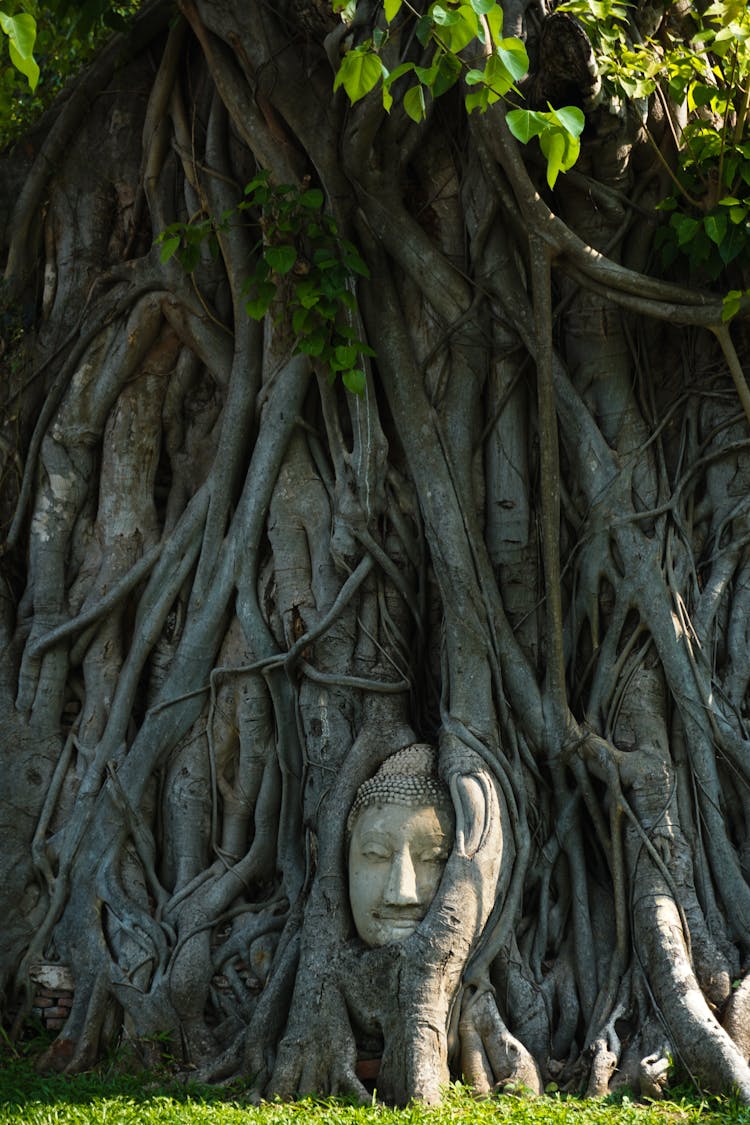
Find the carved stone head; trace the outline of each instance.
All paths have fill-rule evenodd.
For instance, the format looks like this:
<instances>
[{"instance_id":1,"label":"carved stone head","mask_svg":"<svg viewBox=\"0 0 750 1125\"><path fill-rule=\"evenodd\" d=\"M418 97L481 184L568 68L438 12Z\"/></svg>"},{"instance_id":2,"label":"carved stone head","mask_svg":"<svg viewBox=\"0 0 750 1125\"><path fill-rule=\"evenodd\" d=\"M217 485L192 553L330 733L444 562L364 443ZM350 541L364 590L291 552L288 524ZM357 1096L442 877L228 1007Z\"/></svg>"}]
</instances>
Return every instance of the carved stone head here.
<instances>
[{"instance_id":1,"label":"carved stone head","mask_svg":"<svg viewBox=\"0 0 750 1125\"><path fill-rule=\"evenodd\" d=\"M436 774L436 752L427 744L414 744L390 756L372 778L363 783L357 792L347 823L350 838L348 859L350 903L357 933L367 945L378 946L401 941L411 935L425 915L436 893L454 839L454 814L448 790Z\"/></svg>"}]
</instances>

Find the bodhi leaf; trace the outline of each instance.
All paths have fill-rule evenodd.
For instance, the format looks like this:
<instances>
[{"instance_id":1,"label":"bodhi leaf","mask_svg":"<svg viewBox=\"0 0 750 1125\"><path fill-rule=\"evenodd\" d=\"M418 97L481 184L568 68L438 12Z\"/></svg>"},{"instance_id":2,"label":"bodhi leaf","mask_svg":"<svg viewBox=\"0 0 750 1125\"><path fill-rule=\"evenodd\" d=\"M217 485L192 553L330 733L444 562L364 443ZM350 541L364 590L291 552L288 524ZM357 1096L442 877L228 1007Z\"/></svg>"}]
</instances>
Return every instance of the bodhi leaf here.
<instances>
[{"instance_id":1,"label":"bodhi leaf","mask_svg":"<svg viewBox=\"0 0 750 1125\"><path fill-rule=\"evenodd\" d=\"M10 57L13 64L27 79L32 92L36 89L39 77L39 68L33 56L33 50L36 37L36 21L30 13L21 13L11 16L0 10L0 29L8 36Z\"/></svg>"},{"instance_id":2,"label":"bodhi leaf","mask_svg":"<svg viewBox=\"0 0 750 1125\"><path fill-rule=\"evenodd\" d=\"M334 81L334 91L343 85L346 92L353 104L374 89L381 77L387 77L387 72L378 56L368 44L350 51L344 56Z\"/></svg>"},{"instance_id":3,"label":"bodhi leaf","mask_svg":"<svg viewBox=\"0 0 750 1125\"><path fill-rule=\"evenodd\" d=\"M514 81L520 81L528 71L529 61L526 49L522 41L516 38L506 38L500 40L496 45L497 55Z\"/></svg>"},{"instance_id":4,"label":"bodhi leaf","mask_svg":"<svg viewBox=\"0 0 750 1125\"><path fill-rule=\"evenodd\" d=\"M160 254L160 260L162 264L166 264L174 255L179 247L180 243L180 236L172 236L162 240L162 244Z\"/></svg>"},{"instance_id":5,"label":"bodhi leaf","mask_svg":"<svg viewBox=\"0 0 750 1125\"><path fill-rule=\"evenodd\" d=\"M525 145L533 136L538 136L541 149L547 160L547 179L549 186L553 188L559 174L568 170L575 164L580 150L580 135L584 129L585 119L581 109L569 106L558 109L550 108L549 112L514 110L507 114L506 121L513 136Z\"/></svg>"},{"instance_id":6,"label":"bodhi leaf","mask_svg":"<svg viewBox=\"0 0 750 1125\"><path fill-rule=\"evenodd\" d=\"M421 85L417 85L408 90L404 97L404 108L406 112L416 123L420 123L426 116L426 107L424 93L424 89Z\"/></svg>"},{"instance_id":7,"label":"bodhi leaf","mask_svg":"<svg viewBox=\"0 0 750 1125\"><path fill-rule=\"evenodd\" d=\"M578 107L570 106L554 109L550 105L550 110L549 117L556 122L573 138L579 138L582 132L585 124L585 118L583 113Z\"/></svg>"},{"instance_id":8,"label":"bodhi leaf","mask_svg":"<svg viewBox=\"0 0 750 1125\"><path fill-rule=\"evenodd\" d=\"M731 320L737 313L740 309L743 299L750 295L750 291L732 290L723 298L722 321L727 322Z\"/></svg>"},{"instance_id":9,"label":"bodhi leaf","mask_svg":"<svg viewBox=\"0 0 750 1125\"><path fill-rule=\"evenodd\" d=\"M559 174L564 167L566 143L564 134L558 131L551 130L540 133L540 147L547 160L547 179L549 186L553 188Z\"/></svg>"},{"instance_id":10,"label":"bodhi leaf","mask_svg":"<svg viewBox=\"0 0 750 1125\"><path fill-rule=\"evenodd\" d=\"M296 249L293 245L285 244L287 245L271 246L267 248L264 255L270 267L279 274L283 275L289 272L293 267L297 259L297 253Z\"/></svg>"},{"instance_id":11,"label":"bodhi leaf","mask_svg":"<svg viewBox=\"0 0 750 1125\"><path fill-rule=\"evenodd\" d=\"M479 36L480 26L476 13L470 4L463 3L457 8L446 8L440 4L433 4L429 10L427 18L430 24L429 36L435 28L437 42L451 54L457 54ZM419 27L417 33L419 38Z\"/></svg>"},{"instance_id":12,"label":"bodhi leaf","mask_svg":"<svg viewBox=\"0 0 750 1125\"><path fill-rule=\"evenodd\" d=\"M534 136L538 136L545 127L543 116L540 112L520 109L508 111L506 119L511 134L521 143L527 144Z\"/></svg>"},{"instance_id":13,"label":"bodhi leaf","mask_svg":"<svg viewBox=\"0 0 750 1125\"><path fill-rule=\"evenodd\" d=\"M344 384L349 391L360 396L364 394L366 380L364 371L360 369L353 369L342 372L341 377Z\"/></svg>"},{"instance_id":14,"label":"bodhi leaf","mask_svg":"<svg viewBox=\"0 0 750 1125\"><path fill-rule=\"evenodd\" d=\"M276 292L276 287L273 283L267 282L260 282L256 288L256 297L246 301L245 310L248 316L255 320L262 320L265 315Z\"/></svg>"},{"instance_id":15,"label":"bodhi leaf","mask_svg":"<svg viewBox=\"0 0 750 1125\"><path fill-rule=\"evenodd\" d=\"M492 42L496 45L500 44L503 26L503 11L501 6L496 4L485 17L489 29ZM480 23L480 30L484 30Z\"/></svg>"}]
</instances>

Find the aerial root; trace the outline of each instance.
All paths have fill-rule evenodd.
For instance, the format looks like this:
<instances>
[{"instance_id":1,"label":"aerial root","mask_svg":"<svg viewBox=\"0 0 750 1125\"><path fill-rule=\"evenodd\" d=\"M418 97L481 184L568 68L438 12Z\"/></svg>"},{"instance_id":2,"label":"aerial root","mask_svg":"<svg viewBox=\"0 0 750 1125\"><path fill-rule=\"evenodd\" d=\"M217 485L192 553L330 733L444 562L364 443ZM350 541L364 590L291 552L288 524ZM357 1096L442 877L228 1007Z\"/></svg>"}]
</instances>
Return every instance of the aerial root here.
<instances>
[{"instance_id":1,"label":"aerial root","mask_svg":"<svg viewBox=\"0 0 750 1125\"><path fill-rule=\"evenodd\" d=\"M592 1060L586 1092L586 1098L603 1097L609 1093L610 1082L617 1066L618 1056L611 1048L606 1038L599 1038L591 1046Z\"/></svg>"},{"instance_id":2,"label":"aerial root","mask_svg":"<svg viewBox=\"0 0 750 1125\"><path fill-rule=\"evenodd\" d=\"M526 1093L542 1094L543 1088L541 1074L535 1061L527 1049L507 1028L500 1015L493 994L488 991L465 999L459 1025L459 1033L462 1046L461 1060L466 1079L480 1095L497 1089L511 1087L523 1088Z\"/></svg>"},{"instance_id":3,"label":"aerial root","mask_svg":"<svg viewBox=\"0 0 750 1125\"><path fill-rule=\"evenodd\" d=\"M731 994L727 1002L722 1021L722 1026L734 1042L746 1060L750 1058L750 974L748 974Z\"/></svg>"},{"instance_id":4,"label":"aerial root","mask_svg":"<svg viewBox=\"0 0 750 1125\"><path fill-rule=\"evenodd\" d=\"M638 1078L639 1093L641 1097L653 1100L661 1100L664 1096L665 1089L668 1082L668 1074L670 1066L670 1059L660 1052L642 1058L639 1065Z\"/></svg>"}]
</instances>

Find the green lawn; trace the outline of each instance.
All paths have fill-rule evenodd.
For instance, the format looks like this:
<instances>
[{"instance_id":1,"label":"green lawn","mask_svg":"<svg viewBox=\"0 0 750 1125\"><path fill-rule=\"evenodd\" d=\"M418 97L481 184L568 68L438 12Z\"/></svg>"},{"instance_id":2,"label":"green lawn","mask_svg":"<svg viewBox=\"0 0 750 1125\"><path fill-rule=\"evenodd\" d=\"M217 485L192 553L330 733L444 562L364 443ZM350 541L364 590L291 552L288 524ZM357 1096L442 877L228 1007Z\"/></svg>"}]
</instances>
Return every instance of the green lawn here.
<instances>
[{"instance_id":1,"label":"green lawn","mask_svg":"<svg viewBox=\"0 0 750 1125\"><path fill-rule=\"evenodd\" d=\"M301 1125L309 1122L330 1125L555 1125L720 1125L750 1125L750 1109L728 1100L685 1098L660 1104L638 1105L627 1098L597 1102L568 1099L557 1096L526 1100L507 1096L478 1102L459 1087L452 1088L441 1108L426 1108L416 1105L397 1111L375 1104L362 1108L334 1100L252 1105L245 1092L206 1088L188 1088L159 1084L154 1078L90 1075L74 1078L37 1076L29 1060L0 1059L0 1125L132 1125L257 1125Z\"/></svg>"}]
</instances>

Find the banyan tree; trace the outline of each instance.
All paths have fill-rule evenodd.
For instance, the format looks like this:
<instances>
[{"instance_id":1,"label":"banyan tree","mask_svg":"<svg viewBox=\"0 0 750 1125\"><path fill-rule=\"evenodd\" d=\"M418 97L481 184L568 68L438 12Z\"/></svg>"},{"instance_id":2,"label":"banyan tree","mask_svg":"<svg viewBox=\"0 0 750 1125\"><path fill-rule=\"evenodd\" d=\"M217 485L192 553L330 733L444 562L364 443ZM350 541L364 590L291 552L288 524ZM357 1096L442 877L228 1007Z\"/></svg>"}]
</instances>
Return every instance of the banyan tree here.
<instances>
[{"instance_id":1,"label":"banyan tree","mask_svg":"<svg viewBox=\"0 0 750 1125\"><path fill-rule=\"evenodd\" d=\"M621 1082L655 1095L672 1073L750 1099L750 750L750 456L745 297L748 280L748 13L728 0L718 15L662 0L611 13L622 58L655 58L651 73L617 86L589 18L515 0L494 4L229 0L155 0L112 40L2 162L1 608L0 973L4 1026L20 1035L32 1002L28 978L40 962L65 965L75 984L73 1008L42 1062L76 1073L119 1044L152 1061L161 1044L208 1080L244 1075L262 1096L376 1091L388 1101L434 1100L452 1076L483 1092L508 1085L602 1093ZM529 58L500 96L476 71L493 56L516 61ZM531 109L543 144L516 141L505 115ZM668 69L678 46L693 69L684 80Z\"/></svg>"}]
</instances>

